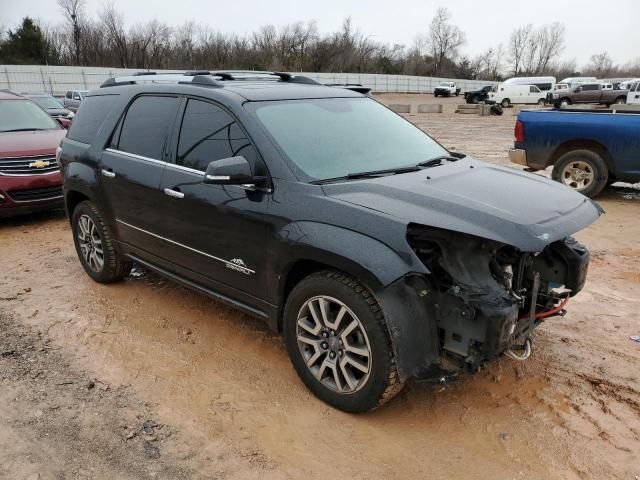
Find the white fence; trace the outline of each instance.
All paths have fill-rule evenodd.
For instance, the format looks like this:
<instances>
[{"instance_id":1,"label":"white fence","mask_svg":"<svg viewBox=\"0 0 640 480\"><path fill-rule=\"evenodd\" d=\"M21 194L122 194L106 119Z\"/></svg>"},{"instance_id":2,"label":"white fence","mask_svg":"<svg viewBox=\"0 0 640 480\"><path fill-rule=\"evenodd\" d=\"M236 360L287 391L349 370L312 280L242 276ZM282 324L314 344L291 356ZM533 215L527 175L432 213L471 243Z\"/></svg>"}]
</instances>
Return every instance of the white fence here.
<instances>
[{"instance_id":1,"label":"white fence","mask_svg":"<svg viewBox=\"0 0 640 480\"><path fill-rule=\"evenodd\" d=\"M131 74L141 69L59 66L0 65L0 89L8 89L18 92L45 92L58 96L63 95L68 90L89 90L97 88L107 79L111 77ZM374 92L407 93L432 93L435 86L442 81L456 81L463 92L498 82L400 75L345 73L329 73L293 72L292 73L307 76L324 84L336 84L355 83L372 88Z\"/></svg>"}]
</instances>

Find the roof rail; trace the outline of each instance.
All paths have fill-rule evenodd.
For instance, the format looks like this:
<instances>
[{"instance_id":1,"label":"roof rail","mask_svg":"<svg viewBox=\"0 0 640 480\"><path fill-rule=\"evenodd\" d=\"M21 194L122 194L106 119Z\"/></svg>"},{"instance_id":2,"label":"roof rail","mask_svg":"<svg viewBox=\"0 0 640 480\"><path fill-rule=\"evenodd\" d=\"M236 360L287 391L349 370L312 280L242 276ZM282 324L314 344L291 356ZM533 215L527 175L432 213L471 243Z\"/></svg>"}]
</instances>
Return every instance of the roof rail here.
<instances>
[{"instance_id":1,"label":"roof rail","mask_svg":"<svg viewBox=\"0 0 640 480\"><path fill-rule=\"evenodd\" d=\"M295 75L284 72L254 71L248 70L212 71L205 70L196 70L192 71L178 72L169 73L149 71L138 72L126 76L109 78L101 84L101 88L106 87L141 84L155 84L170 83L189 84L220 87L223 86L222 81L251 80L271 78L277 79L283 82L291 83L315 85L321 85L317 82L309 77Z\"/></svg>"}]
</instances>

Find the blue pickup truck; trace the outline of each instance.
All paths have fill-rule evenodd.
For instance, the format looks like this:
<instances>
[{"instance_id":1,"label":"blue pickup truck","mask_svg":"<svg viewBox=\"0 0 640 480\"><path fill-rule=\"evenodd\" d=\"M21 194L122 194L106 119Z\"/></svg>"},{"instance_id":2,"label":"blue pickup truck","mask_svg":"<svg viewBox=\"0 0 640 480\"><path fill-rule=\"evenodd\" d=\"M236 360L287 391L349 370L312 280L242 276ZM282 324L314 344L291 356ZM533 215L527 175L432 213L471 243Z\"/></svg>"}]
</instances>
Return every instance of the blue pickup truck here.
<instances>
[{"instance_id":1,"label":"blue pickup truck","mask_svg":"<svg viewBox=\"0 0 640 480\"><path fill-rule=\"evenodd\" d=\"M590 197L596 196L609 184L619 181L632 183L640 182L640 111L582 110L532 110L520 112L515 127L515 148L509 151L510 161L528 167L529 171L543 170L553 165L552 178Z\"/></svg>"}]
</instances>

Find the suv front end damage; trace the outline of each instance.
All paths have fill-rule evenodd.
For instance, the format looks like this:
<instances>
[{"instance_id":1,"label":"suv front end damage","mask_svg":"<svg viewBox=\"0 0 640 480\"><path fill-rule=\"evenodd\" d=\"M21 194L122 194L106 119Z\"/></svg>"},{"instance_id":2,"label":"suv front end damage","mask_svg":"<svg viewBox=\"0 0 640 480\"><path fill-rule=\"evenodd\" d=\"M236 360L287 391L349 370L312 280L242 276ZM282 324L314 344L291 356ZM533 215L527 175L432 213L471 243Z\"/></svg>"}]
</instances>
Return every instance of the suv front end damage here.
<instances>
[{"instance_id":1,"label":"suv front end damage","mask_svg":"<svg viewBox=\"0 0 640 480\"><path fill-rule=\"evenodd\" d=\"M530 337L534 328L547 317L564 314L563 308L569 298L579 292L584 286L589 260L588 250L570 237L550 243L541 252L523 252L515 247L494 241L450 231L412 224L407 229L407 240L414 251L430 272L426 277L427 288L422 296L424 301L433 306L441 369L445 371L463 370L474 371L484 363L506 353L518 359L525 359L530 351Z\"/></svg>"}]
</instances>

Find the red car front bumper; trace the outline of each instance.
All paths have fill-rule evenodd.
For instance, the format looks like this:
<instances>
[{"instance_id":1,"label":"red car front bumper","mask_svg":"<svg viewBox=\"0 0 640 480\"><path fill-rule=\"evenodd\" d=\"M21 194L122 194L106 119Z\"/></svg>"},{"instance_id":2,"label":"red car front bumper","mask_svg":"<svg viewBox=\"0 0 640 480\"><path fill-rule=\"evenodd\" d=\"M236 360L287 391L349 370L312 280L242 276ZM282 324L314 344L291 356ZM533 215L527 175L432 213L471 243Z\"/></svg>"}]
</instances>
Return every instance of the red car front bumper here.
<instances>
[{"instance_id":1,"label":"red car front bumper","mask_svg":"<svg viewBox=\"0 0 640 480\"><path fill-rule=\"evenodd\" d=\"M42 174L13 176L0 174L0 218L27 213L58 208L63 206L62 181L62 175L58 170L50 173Z\"/></svg>"}]
</instances>

